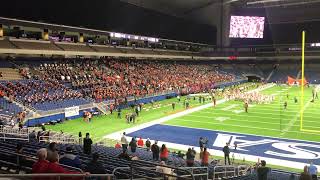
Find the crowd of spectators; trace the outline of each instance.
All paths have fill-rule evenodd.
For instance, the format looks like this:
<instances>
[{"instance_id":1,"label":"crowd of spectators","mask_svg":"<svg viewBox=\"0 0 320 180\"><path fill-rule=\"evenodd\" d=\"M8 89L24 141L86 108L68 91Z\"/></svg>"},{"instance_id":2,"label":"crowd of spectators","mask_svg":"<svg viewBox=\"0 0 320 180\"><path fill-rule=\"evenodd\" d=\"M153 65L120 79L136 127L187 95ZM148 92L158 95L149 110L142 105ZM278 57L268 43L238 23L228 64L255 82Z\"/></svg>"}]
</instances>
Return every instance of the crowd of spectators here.
<instances>
[{"instance_id":1,"label":"crowd of spectators","mask_svg":"<svg viewBox=\"0 0 320 180\"><path fill-rule=\"evenodd\" d=\"M191 63L167 61L168 62L160 61L128 60L99 59L101 60L65 60L60 63L46 63L32 68L38 72L37 78L45 80L56 80L65 83L70 83L72 88L81 92L85 96L98 100L110 100L122 98L130 96L140 97L153 94L167 91L178 90L183 93L208 91L215 83L235 80L235 76L228 74L219 72L215 68L209 64Z\"/></svg>"},{"instance_id":2,"label":"crowd of spectators","mask_svg":"<svg viewBox=\"0 0 320 180\"><path fill-rule=\"evenodd\" d=\"M13 99L18 99L26 105L30 105L31 106L38 103L49 102L59 101L69 99L80 98L84 96L79 92L71 90L66 88L60 83L56 80L49 80L45 81L35 80L28 80L26 81L9 82L4 82L0 83L0 90L5 95Z\"/></svg>"}]
</instances>

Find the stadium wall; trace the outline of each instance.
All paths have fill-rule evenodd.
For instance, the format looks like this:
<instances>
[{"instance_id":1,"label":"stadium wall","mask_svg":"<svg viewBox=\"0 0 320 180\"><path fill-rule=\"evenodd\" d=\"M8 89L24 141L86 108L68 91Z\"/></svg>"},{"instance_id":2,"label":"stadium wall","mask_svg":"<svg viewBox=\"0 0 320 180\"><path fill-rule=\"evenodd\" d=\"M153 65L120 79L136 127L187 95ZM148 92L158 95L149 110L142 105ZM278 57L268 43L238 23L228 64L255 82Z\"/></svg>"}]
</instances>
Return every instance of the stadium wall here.
<instances>
[{"instance_id":1,"label":"stadium wall","mask_svg":"<svg viewBox=\"0 0 320 180\"><path fill-rule=\"evenodd\" d=\"M38 118L32 119L29 120L25 122L24 126L35 126L40 125L44 123L48 123L52 121L62 120L66 118L64 113L60 113L62 114L58 114L46 116ZM80 112L79 110L79 115L75 116L68 117L68 119L75 119L81 117L83 117L84 111L89 111L87 110L81 110Z\"/></svg>"}]
</instances>

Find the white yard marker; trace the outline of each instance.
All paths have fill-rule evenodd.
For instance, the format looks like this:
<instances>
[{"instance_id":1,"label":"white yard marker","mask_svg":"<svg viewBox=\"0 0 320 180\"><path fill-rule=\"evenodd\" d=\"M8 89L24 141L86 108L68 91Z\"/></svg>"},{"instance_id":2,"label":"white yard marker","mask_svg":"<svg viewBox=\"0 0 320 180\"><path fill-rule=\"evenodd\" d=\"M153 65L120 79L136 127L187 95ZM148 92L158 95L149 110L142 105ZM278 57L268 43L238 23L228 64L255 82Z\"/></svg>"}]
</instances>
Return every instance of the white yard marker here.
<instances>
[{"instance_id":1,"label":"white yard marker","mask_svg":"<svg viewBox=\"0 0 320 180\"><path fill-rule=\"evenodd\" d=\"M233 104L231 105L226 107L221 110L227 111L236 107L240 105L238 104Z\"/></svg>"},{"instance_id":2,"label":"white yard marker","mask_svg":"<svg viewBox=\"0 0 320 180\"><path fill-rule=\"evenodd\" d=\"M214 119L221 122L222 122L226 120L230 119L230 117L218 117Z\"/></svg>"}]
</instances>

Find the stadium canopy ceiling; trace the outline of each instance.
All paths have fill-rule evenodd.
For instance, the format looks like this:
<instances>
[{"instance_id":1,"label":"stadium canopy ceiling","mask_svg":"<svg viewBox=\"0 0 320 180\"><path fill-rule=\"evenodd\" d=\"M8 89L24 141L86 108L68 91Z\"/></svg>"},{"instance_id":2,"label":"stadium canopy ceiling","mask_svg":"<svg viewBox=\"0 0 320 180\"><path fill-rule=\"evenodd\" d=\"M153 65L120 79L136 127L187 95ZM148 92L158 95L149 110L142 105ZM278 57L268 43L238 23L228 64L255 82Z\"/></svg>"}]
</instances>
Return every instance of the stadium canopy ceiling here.
<instances>
[{"instance_id":1,"label":"stadium canopy ceiling","mask_svg":"<svg viewBox=\"0 0 320 180\"><path fill-rule=\"evenodd\" d=\"M201 21L201 20L201 18L206 19L210 17L192 17L196 15L211 16L211 19L218 14L214 14L222 4L227 5L227 4L237 8L267 8L267 15L270 16L269 21L271 23L278 23L300 21L314 21L319 19L320 0L119 0L128 3L138 6L156 11L166 14L193 20ZM210 24L210 22L206 21L202 21L203 23ZM211 9L212 13L208 13L209 9ZM205 13L201 13L201 11L206 11Z\"/></svg>"},{"instance_id":2,"label":"stadium canopy ceiling","mask_svg":"<svg viewBox=\"0 0 320 180\"><path fill-rule=\"evenodd\" d=\"M192 12L192 11L207 7L213 4L218 4L222 1L220 0L120 0L131 4L149 9L151 9L162 13L171 15L179 17L182 17Z\"/></svg>"}]
</instances>

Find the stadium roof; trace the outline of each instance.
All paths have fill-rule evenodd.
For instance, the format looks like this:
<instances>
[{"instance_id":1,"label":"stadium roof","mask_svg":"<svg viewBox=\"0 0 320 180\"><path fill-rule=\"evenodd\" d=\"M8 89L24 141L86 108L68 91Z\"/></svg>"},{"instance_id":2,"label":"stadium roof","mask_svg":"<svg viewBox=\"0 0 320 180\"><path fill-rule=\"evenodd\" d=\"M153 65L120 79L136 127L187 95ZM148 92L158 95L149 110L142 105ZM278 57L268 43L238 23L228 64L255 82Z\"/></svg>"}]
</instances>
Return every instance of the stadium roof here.
<instances>
[{"instance_id":1,"label":"stadium roof","mask_svg":"<svg viewBox=\"0 0 320 180\"><path fill-rule=\"evenodd\" d=\"M163 13L180 17L182 17L191 12L208 6L214 4L218 4L222 1L220 0L120 0L124 2L125 2L149 9L150 9Z\"/></svg>"},{"instance_id":2,"label":"stadium roof","mask_svg":"<svg viewBox=\"0 0 320 180\"><path fill-rule=\"evenodd\" d=\"M315 21L319 20L320 0L120 0L128 3L138 6L157 11L163 13L179 17L190 19L194 19L194 12L208 11L208 7L219 7L223 1L223 4L232 4L232 6L244 8L267 8L267 15L270 17L269 20L270 23L281 23L285 22L306 21ZM211 16L210 20L215 16L214 12L215 10L211 9L212 13L203 13L203 16ZM208 17L200 17L195 19L197 20L203 18L208 20ZM195 15L201 14L200 12Z\"/></svg>"},{"instance_id":3,"label":"stadium roof","mask_svg":"<svg viewBox=\"0 0 320 180\"><path fill-rule=\"evenodd\" d=\"M138 6L150 9L161 12L167 14L178 16L183 16L188 13L208 6L215 5L220 5L222 1L224 4L232 4L241 7L261 8L262 7L285 7L298 6L301 8L306 8L309 6L320 5L320 0L173 0L120 0L128 3Z\"/></svg>"}]
</instances>

